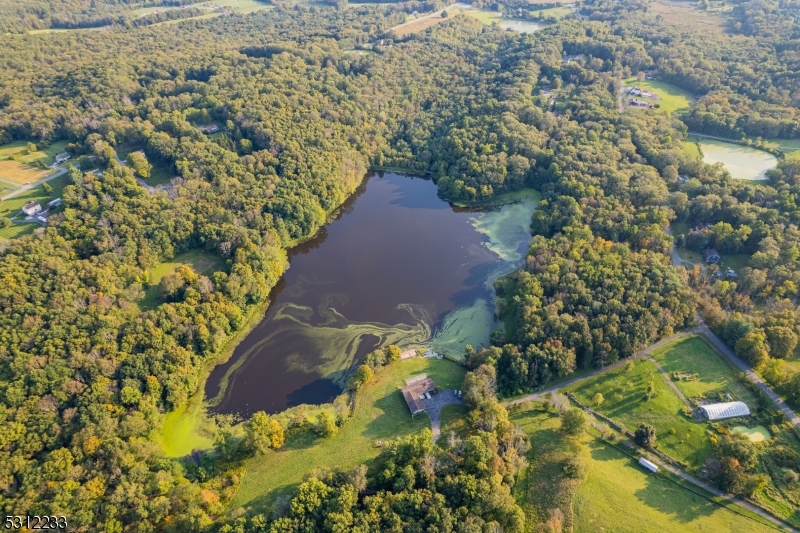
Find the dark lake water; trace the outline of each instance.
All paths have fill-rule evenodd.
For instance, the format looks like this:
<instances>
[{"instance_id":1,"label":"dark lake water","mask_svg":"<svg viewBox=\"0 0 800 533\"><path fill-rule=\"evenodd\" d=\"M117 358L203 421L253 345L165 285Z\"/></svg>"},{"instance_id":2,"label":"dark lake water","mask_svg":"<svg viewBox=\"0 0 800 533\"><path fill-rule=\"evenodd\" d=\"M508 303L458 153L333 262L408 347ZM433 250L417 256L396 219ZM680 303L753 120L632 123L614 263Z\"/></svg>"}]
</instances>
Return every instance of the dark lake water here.
<instances>
[{"instance_id":1,"label":"dark lake water","mask_svg":"<svg viewBox=\"0 0 800 533\"><path fill-rule=\"evenodd\" d=\"M262 322L241 342L228 362L215 368L206 384L206 395L214 412L249 415L258 410L274 413L302 403L317 404L330 401L341 391L350 372L365 354L378 347L394 343L406 348L428 346L440 352L461 353L465 344L486 345L494 324L491 286L495 278L514 269L530 239L527 228L536 199L529 193L514 204L481 212L456 208L439 199L433 181L383 172L367 179L341 209L339 215L313 239L289 251L290 267L270 298L272 302Z\"/></svg>"}]
</instances>

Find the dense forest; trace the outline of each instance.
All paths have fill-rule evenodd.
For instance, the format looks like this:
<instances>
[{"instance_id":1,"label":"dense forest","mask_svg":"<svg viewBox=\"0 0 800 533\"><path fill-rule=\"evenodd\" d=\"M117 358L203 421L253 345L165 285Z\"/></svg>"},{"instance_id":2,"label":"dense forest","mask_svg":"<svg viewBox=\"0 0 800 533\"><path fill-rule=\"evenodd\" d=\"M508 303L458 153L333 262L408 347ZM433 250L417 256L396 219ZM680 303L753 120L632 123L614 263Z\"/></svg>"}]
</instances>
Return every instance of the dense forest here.
<instances>
[{"instance_id":1,"label":"dense forest","mask_svg":"<svg viewBox=\"0 0 800 533\"><path fill-rule=\"evenodd\" d=\"M165 416L198 390L198 378L264 303L286 267L286 248L314 234L355 189L368 168L398 168L432 174L444 199L469 203L528 186L543 192L532 222L533 238L523 268L498 282L498 310L507 325L488 349L467 354L466 400L479 435L433 447L427 434L389 444L370 468L312 473L283 510L221 526L232 531L524 531L524 516L509 494L529 446L494 397L526 391L578 369L606 366L693 322L696 308L750 362L770 368L774 383L800 396L800 377L782 369L779 362L795 350L800 329L797 301L800 284L800 164L784 160L763 184L737 182L719 167L707 166L681 149L688 129L716 134L796 137L798 104L796 32L768 1L737 4L727 32L712 40L683 27L658 24L640 2L585 2L581 20L571 18L524 36L460 16L399 40L390 29L423 4L361 6L344 9L279 4L273 11L160 26L120 24L110 31L1 35L0 132L2 141L67 142L70 154L95 157L103 173L72 171L63 195L64 211L33 235L4 243L0 263L0 504L7 513L67 515L78 531L200 531L217 528L237 482L236 454L280 445L283 428L273 419L253 419L249 451L244 452L223 432L217 442L218 462L167 460L153 439ZM3 3L0 31L104 25L121 13L114 4ZM657 112L620 113L617 98L619 79L657 68L664 79L701 97L682 119ZM753 254L738 281L722 281L703 271L672 267L672 221L713 224L678 238L681 245ZM151 267L195 248L218 256L226 266L206 276L184 267L159 285L163 301L152 310L140 307ZM169 193L151 194L137 182L147 171L118 164L115 153L136 150L174 174ZM205 135L198 127L218 124L220 135ZM374 46L375 54L354 54L355 46Z\"/></svg>"}]
</instances>

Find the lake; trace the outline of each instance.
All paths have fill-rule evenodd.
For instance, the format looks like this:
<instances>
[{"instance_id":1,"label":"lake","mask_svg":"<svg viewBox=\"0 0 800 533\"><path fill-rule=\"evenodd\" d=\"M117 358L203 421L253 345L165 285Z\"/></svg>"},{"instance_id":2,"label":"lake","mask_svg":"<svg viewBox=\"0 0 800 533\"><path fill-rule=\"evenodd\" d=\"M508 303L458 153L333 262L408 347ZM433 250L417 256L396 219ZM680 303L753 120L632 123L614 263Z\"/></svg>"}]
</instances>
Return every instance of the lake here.
<instances>
[{"instance_id":1,"label":"lake","mask_svg":"<svg viewBox=\"0 0 800 533\"><path fill-rule=\"evenodd\" d=\"M777 166L777 158L771 154L754 148L712 139L700 138L699 145L703 155L703 161L709 164L722 163L733 178L747 180L765 180L767 171Z\"/></svg>"},{"instance_id":2,"label":"lake","mask_svg":"<svg viewBox=\"0 0 800 533\"><path fill-rule=\"evenodd\" d=\"M512 30L522 33L532 33L541 28L541 24L526 20L514 19L502 19L499 23L500 26L505 29Z\"/></svg>"},{"instance_id":3,"label":"lake","mask_svg":"<svg viewBox=\"0 0 800 533\"><path fill-rule=\"evenodd\" d=\"M213 370L207 382L205 393L213 412L249 415L261 409L274 414L294 405L327 403L340 393L358 362L373 349L395 343L403 348L424 347L459 357L468 343L475 347L488 345L490 332L499 325L494 320L493 281L521 266L530 238L530 219L539 195L529 190L501 197L495 206L481 210L454 208L437 196L437 186L430 180L380 172L367 178L334 218L315 238L289 251L290 267L273 291L270 306L262 322L238 345L229 361Z\"/></svg>"}]
</instances>

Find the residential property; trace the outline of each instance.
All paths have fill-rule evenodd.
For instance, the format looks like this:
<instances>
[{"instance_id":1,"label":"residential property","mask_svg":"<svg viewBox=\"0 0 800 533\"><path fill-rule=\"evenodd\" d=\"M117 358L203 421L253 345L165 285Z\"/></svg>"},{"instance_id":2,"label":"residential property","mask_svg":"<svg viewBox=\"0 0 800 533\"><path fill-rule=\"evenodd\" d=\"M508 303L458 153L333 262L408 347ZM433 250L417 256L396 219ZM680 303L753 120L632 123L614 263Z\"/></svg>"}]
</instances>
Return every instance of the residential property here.
<instances>
[{"instance_id":1,"label":"residential property","mask_svg":"<svg viewBox=\"0 0 800 533\"><path fill-rule=\"evenodd\" d=\"M718 252L713 249L708 248L703 250L703 258L706 263L711 264L716 264L720 260L720 256Z\"/></svg>"},{"instance_id":2,"label":"residential property","mask_svg":"<svg viewBox=\"0 0 800 533\"><path fill-rule=\"evenodd\" d=\"M212 125L201 126L200 125L198 129L203 133L208 134L214 133L219 131L219 127L215 124L210 124Z\"/></svg>"},{"instance_id":3,"label":"residential property","mask_svg":"<svg viewBox=\"0 0 800 533\"><path fill-rule=\"evenodd\" d=\"M748 416L751 414L749 408L744 402L738 401L732 401L732 402L704 405L700 406L700 411L705 418L710 421L720 420L730 418Z\"/></svg>"},{"instance_id":4,"label":"residential property","mask_svg":"<svg viewBox=\"0 0 800 533\"><path fill-rule=\"evenodd\" d=\"M22 211L25 215L29 216L33 216L37 214L42 211L41 205L36 201L31 201L22 207Z\"/></svg>"},{"instance_id":5,"label":"residential property","mask_svg":"<svg viewBox=\"0 0 800 533\"><path fill-rule=\"evenodd\" d=\"M63 152L55 156L55 163L60 164L70 159L71 155L67 152Z\"/></svg>"},{"instance_id":6,"label":"residential property","mask_svg":"<svg viewBox=\"0 0 800 533\"><path fill-rule=\"evenodd\" d=\"M47 203L48 210L61 205L62 201L61 198L57 198Z\"/></svg>"},{"instance_id":7,"label":"residential property","mask_svg":"<svg viewBox=\"0 0 800 533\"><path fill-rule=\"evenodd\" d=\"M434 381L425 374L422 374L406 380L406 386L402 387L401 391L406 401L411 412L412 416L425 411L423 400L431 398L429 393L436 389Z\"/></svg>"},{"instance_id":8,"label":"residential property","mask_svg":"<svg viewBox=\"0 0 800 533\"><path fill-rule=\"evenodd\" d=\"M647 459L643 457L639 459L639 464L646 468L648 470L653 473L657 473L659 469L659 467Z\"/></svg>"},{"instance_id":9,"label":"residential property","mask_svg":"<svg viewBox=\"0 0 800 533\"><path fill-rule=\"evenodd\" d=\"M653 108L653 105L648 103L637 100L633 98L630 98L628 102L629 105L633 107L637 107L646 108L648 109Z\"/></svg>"}]
</instances>

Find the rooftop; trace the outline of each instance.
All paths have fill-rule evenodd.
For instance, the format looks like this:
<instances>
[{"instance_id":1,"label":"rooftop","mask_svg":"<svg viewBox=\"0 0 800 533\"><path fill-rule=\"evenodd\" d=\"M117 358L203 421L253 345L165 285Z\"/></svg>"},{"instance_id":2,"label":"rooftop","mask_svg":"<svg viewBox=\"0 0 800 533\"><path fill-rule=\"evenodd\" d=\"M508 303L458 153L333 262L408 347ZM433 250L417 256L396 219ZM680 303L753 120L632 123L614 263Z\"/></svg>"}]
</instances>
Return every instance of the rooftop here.
<instances>
[{"instance_id":1,"label":"rooftop","mask_svg":"<svg viewBox=\"0 0 800 533\"><path fill-rule=\"evenodd\" d=\"M425 408L420 396L435 389L434 381L425 374L412 377L406 380L406 386L402 387L401 391L407 403L412 414L416 414L425 410Z\"/></svg>"},{"instance_id":2,"label":"rooftop","mask_svg":"<svg viewBox=\"0 0 800 533\"><path fill-rule=\"evenodd\" d=\"M719 420L729 418L744 416L748 416L751 414L749 408L744 402L737 401L722 403L699 406L701 410L709 420Z\"/></svg>"}]
</instances>

